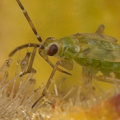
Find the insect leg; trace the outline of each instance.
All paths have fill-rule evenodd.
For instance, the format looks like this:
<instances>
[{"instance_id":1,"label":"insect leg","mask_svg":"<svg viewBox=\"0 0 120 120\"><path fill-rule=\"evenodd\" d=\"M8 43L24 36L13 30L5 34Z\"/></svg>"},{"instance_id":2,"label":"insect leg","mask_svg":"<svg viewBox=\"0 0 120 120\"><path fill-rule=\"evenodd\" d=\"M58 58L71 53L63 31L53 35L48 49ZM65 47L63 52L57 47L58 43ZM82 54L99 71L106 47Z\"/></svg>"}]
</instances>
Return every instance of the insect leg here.
<instances>
[{"instance_id":1,"label":"insect leg","mask_svg":"<svg viewBox=\"0 0 120 120\"><path fill-rule=\"evenodd\" d=\"M104 35L103 35L105 27L102 23L101 26L100 24L98 28L95 33L96 34L102 36L102 39L105 41L107 41L115 43L117 42L117 39L113 37L109 36L111 37Z\"/></svg>"},{"instance_id":2,"label":"insect leg","mask_svg":"<svg viewBox=\"0 0 120 120\"><path fill-rule=\"evenodd\" d=\"M57 61L51 73L51 75L50 75L48 80L46 84L44 89L43 90L42 94L32 106L33 109L37 103L46 95L47 90L49 87L51 83L51 81L56 71L57 70L59 65L61 66L66 63L66 64L70 64L67 62L62 60L58 60L60 61Z\"/></svg>"},{"instance_id":3,"label":"insect leg","mask_svg":"<svg viewBox=\"0 0 120 120\"><path fill-rule=\"evenodd\" d=\"M9 57L13 56L17 51L23 49L27 47L40 47L42 50L43 46L42 45L33 43L29 43L27 44L26 44L19 46L12 51L10 52Z\"/></svg>"},{"instance_id":4,"label":"insect leg","mask_svg":"<svg viewBox=\"0 0 120 120\"><path fill-rule=\"evenodd\" d=\"M116 78L114 74L107 76L105 75L95 76L95 79L99 81L110 83L113 85L114 90L114 94L119 94L120 89L119 84L120 86L120 79Z\"/></svg>"},{"instance_id":5,"label":"insect leg","mask_svg":"<svg viewBox=\"0 0 120 120\"><path fill-rule=\"evenodd\" d=\"M54 68L54 64L49 60L47 56L43 55L42 54L40 50L41 50L40 48L39 52L40 56L53 68ZM71 74L59 68L56 69L61 72L66 74L71 75Z\"/></svg>"},{"instance_id":6,"label":"insect leg","mask_svg":"<svg viewBox=\"0 0 120 120\"><path fill-rule=\"evenodd\" d=\"M37 32L36 28L35 28L33 23L27 12L24 7L20 1L21 0L16 0L19 6L23 12L23 13L29 24L32 30L36 36L36 37L40 43L41 41L42 43L42 40L40 36Z\"/></svg>"},{"instance_id":7,"label":"insect leg","mask_svg":"<svg viewBox=\"0 0 120 120\"><path fill-rule=\"evenodd\" d=\"M31 72L32 70L36 72L33 68L32 68L35 56L36 52L36 49L38 48L34 47L31 57L28 67L26 72L24 72L21 74L19 75L22 76L26 74Z\"/></svg>"},{"instance_id":8,"label":"insect leg","mask_svg":"<svg viewBox=\"0 0 120 120\"><path fill-rule=\"evenodd\" d=\"M91 83L92 79L92 72L93 72L90 66L85 66L83 67L82 68L82 74L84 78L84 84L86 84Z\"/></svg>"},{"instance_id":9,"label":"insect leg","mask_svg":"<svg viewBox=\"0 0 120 120\"><path fill-rule=\"evenodd\" d=\"M99 24L99 26L95 33L98 34L103 34L105 27L102 23L100 26Z\"/></svg>"},{"instance_id":10,"label":"insect leg","mask_svg":"<svg viewBox=\"0 0 120 120\"><path fill-rule=\"evenodd\" d=\"M115 82L119 84L120 84L120 79L114 78L116 77L102 75L98 75L100 76L95 76L94 78L99 81L110 83L114 83Z\"/></svg>"},{"instance_id":11,"label":"insect leg","mask_svg":"<svg viewBox=\"0 0 120 120\"><path fill-rule=\"evenodd\" d=\"M81 83L82 83L80 93L80 99L82 102L87 100L87 98L88 100L90 95L94 95L94 89L92 85L92 80L93 76L96 72L96 70L94 71L91 66L87 65L89 66L83 66L82 69L82 73L83 79L80 80L82 80Z\"/></svg>"}]
</instances>

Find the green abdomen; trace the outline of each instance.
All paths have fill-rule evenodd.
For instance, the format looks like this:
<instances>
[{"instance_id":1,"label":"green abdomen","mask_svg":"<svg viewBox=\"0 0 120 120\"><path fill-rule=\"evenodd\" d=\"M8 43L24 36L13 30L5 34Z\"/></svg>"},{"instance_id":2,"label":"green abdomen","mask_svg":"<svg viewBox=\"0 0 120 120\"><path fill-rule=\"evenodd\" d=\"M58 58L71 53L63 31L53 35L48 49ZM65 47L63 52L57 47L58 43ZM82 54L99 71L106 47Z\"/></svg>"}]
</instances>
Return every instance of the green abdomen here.
<instances>
[{"instance_id":1,"label":"green abdomen","mask_svg":"<svg viewBox=\"0 0 120 120\"><path fill-rule=\"evenodd\" d=\"M96 72L100 71L101 72L105 75L111 75L109 74L113 72L115 74L116 78L120 78L120 62L111 62L102 60L98 60L89 58L76 58L74 59L79 65L84 66L88 67L86 66L90 67L91 66L95 71L96 69Z\"/></svg>"}]
</instances>

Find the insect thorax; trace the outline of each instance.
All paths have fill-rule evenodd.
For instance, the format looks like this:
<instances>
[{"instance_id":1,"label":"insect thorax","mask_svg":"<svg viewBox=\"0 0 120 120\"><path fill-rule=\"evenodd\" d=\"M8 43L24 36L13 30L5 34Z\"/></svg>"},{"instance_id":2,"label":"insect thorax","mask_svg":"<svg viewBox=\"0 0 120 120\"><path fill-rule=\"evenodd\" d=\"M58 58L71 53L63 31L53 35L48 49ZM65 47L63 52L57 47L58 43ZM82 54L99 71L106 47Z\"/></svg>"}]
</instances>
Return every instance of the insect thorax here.
<instances>
[{"instance_id":1,"label":"insect thorax","mask_svg":"<svg viewBox=\"0 0 120 120\"><path fill-rule=\"evenodd\" d=\"M73 37L69 36L71 37L65 37L60 39L59 42L60 40L60 45L59 52L58 56L61 58L74 59L75 56L80 52L80 48L79 41L78 39L72 36Z\"/></svg>"}]
</instances>

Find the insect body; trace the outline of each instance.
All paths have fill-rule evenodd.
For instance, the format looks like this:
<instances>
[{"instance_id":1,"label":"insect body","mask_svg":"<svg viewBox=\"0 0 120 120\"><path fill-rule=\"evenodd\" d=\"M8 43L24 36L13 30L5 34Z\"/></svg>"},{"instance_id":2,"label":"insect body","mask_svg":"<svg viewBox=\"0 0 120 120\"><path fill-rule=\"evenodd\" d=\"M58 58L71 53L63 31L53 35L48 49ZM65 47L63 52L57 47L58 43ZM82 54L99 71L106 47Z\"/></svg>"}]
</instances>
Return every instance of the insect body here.
<instances>
[{"instance_id":1,"label":"insect body","mask_svg":"<svg viewBox=\"0 0 120 120\"><path fill-rule=\"evenodd\" d=\"M119 45L115 42L114 42L117 39L110 37L101 34L93 33L94 34L87 33L78 33L69 37L65 37L60 39L50 38L45 41L43 45L44 47L44 49L41 53L45 55L54 56L67 61L68 63L70 60L71 65L73 62L71 62L73 60L83 67L84 68L89 69L91 76L95 76L98 71L102 72L105 75L109 75L112 71L118 79L119 77L120 79L120 45ZM110 41L111 39L112 38L113 41ZM108 39L105 39L106 38Z\"/></svg>"},{"instance_id":2,"label":"insect body","mask_svg":"<svg viewBox=\"0 0 120 120\"><path fill-rule=\"evenodd\" d=\"M45 59L53 69L53 70L49 78L45 88L42 93L42 94L32 107L34 107L43 96L45 96L46 92L51 82L51 79L54 75L56 70L58 70L64 73L69 74L68 72L61 70L63 69L58 68L59 65L69 70L73 69L73 59L77 64L82 66L82 68L83 76L87 76L84 78L85 83L90 83L93 77L97 76L96 75L99 71L105 76L109 76L111 72L115 74L116 78L120 78L120 45L116 44L117 40L114 38L109 36L103 35L104 27L104 25L100 25L96 32L97 33L78 33L71 36L58 39L51 37L47 38L43 43L39 44L31 43L22 45L13 50L9 55L10 57L17 51L24 48L29 47L34 47L33 51L29 65L27 71L23 73L23 75L32 71L32 66L37 48L39 48L39 53L43 59ZM37 32L28 14L19 0L16 0L18 4L23 11L23 12L31 27L38 40L41 42L42 40L38 33ZM48 56L54 56L60 59L54 66L51 61L48 58Z\"/></svg>"}]
</instances>

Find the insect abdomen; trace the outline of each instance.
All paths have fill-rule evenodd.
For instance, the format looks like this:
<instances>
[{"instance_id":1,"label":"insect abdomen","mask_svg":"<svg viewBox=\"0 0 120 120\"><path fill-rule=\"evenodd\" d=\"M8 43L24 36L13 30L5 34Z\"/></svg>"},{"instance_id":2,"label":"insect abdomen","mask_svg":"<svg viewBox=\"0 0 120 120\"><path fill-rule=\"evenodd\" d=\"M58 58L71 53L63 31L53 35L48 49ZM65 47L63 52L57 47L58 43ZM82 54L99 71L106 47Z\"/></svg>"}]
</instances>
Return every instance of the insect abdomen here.
<instances>
[{"instance_id":1,"label":"insect abdomen","mask_svg":"<svg viewBox=\"0 0 120 120\"><path fill-rule=\"evenodd\" d=\"M110 73L114 73L117 78L120 78L120 62L112 62L101 60L94 59L88 58L77 58L75 59L74 59L78 64L82 66L86 66L87 68L87 66L92 68L98 72L99 71L105 75L110 75Z\"/></svg>"},{"instance_id":2,"label":"insect abdomen","mask_svg":"<svg viewBox=\"0 0 120 120\"><path fill-rule=\"evenodd\" d=\"M114 73L116 78L120 78L120 62L111 62L105 61L101 61L101 65L100 70L103 74L109 75L110 73Z\"/></svg>"}]
</instances>

